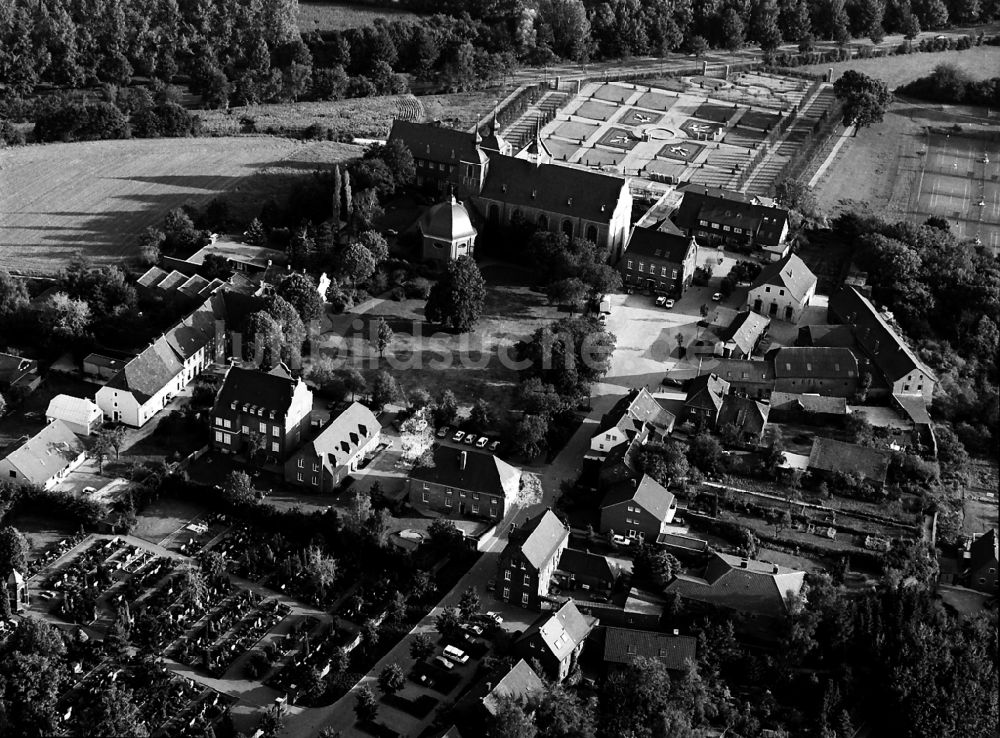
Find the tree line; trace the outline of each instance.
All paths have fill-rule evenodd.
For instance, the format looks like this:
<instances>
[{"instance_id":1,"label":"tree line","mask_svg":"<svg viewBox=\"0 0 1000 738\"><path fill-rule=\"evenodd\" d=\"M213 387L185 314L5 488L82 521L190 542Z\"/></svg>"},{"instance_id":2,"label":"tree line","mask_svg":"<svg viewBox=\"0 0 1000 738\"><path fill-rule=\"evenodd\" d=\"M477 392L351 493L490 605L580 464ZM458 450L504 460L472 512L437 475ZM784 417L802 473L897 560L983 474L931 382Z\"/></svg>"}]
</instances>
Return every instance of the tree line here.
<instances>
[{"instance_id":1,"label":"tree line","mask_svg":"<svg viewBox=\"0 0 1000 738\"><path fill-rule=\"evenodd\" d=\"M915 80L900 88L902 94L937 103L964 104L979 106L1000 106L1000 75L989 79L973 80L961 69L953 65L942 64L937 66L932 74Z\"/></svg>"}]
</instances>

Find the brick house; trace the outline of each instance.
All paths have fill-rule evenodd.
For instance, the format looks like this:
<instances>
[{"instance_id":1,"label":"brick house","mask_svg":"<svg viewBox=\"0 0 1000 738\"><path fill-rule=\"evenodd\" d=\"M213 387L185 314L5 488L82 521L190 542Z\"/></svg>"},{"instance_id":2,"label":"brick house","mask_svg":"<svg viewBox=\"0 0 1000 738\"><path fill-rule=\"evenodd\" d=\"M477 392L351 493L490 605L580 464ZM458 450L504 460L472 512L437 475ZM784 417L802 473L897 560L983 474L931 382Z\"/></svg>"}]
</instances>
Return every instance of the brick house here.
<instances>
[{"instance_id":1,"label":"brick house","mask_svg":"<svg viewBox=\"0 0 1000 738\"><path fill-rule=\"evenodd\" d=\"M433 451L433 466L417 466L411 472L407 482L409 503L417 510L428 511L448 517L471 517L498 520L503 518L511 501L520 489L521 471L498 458L491 453L470 449L461 449L437 444Z\"/></svg>"},{"instance_id":2,"label":"brick house","mask_svg":"<svg viewBox=\"0 0 1000 738\"><path fill-rule=\"evenodd\" d=\"M389 141L401 141L411 152L414 159L417 186L442 193L452 190L462 197L479 192L482 188L489 164L489 157L479 145L480 141L476 133L449 128L438 124L395 120L390 130Z\"/></svg>"},{"instance_id":3,"label":"brick house","mask_svg":"<svg viewBox=\"0 0 1000 738\"><path fill-rule=\"evenodd\" d=\"M726 396L717 421L717 428L721 429L731 426L736 431L736 438L739 443L754 446L760 444L769 418L770 406L753 398L738 396L731 394Z\"/></svg>"},{"instance_id":4,"label":"brick house","mask_svg":"<svg viewBox=\"0 0 1000 738\"><path fill-rule=\"evenodd\" d=\"M356 471L360 462L378 446L381 438L381 426L370 409L358 402L354 402L333 419L315 438L302 444L286 461L284 467L284 477L287 482L308 487L315 492L325 493L334 491L352 471Z\"/></svg>"},{"instance_id":5,"label":"brick house","mask_svg":"<svg viewBox=\"0 0 1000 738\"><path fill-rule=\"evenodd\" d=\"M679 298L690 285L696 268L697 244L694 238L647 228L636 227L632 231L625 251L619 264L623 283L653 292L670 294Z\"/></svg>"},{"instance_id":6,"label":"brick house","mask_svg":"<svg viewBox=\"0 0 1000 738\"><path fill-rule=\"evenodd\" d=\"M226 454L244 454L249 440L258 435L264 445L260 452L271 463L283 463L305 438L310 425L313 397L312 392L301 378L292 378L286 367L280 364L268 372L231 366L217 395L212 414L212 447Z\"/></svg>"},{"instance_id":7,"label":"brick house","mask_svg":"<svg viewBox=\"0 0 1000 738\"><path fill-rule=\"evenodd\" d=\"M508 541L499 558L496 596L502 600L536 610L542 609L542 603L548 600L552 576L559 562L560 556L568 544L569 529L549 508L519 526L511 529Z\"/></svg>"},{"instance_id":8,"label":"brick house","mask_svg":"<svg viewBox=\"0 0 1000 738\"><path fill-rule=\"evenodd\" d=\"M619 569L606 557L601 555L567 547L562 551L554 576L559 585L565 589L579 589L609 597L619 575Z\"/></svg>"},{"instance_id":9,"label":"brick house","mask_svg":"<svg viewBox=\"0 0 1000 738\"><path fill-rule=\"evenodd\" d=\"M665 532L675 516L677 508L675 496L650 476L643 474L641 480L630 479L617 483L608 490L601 503L600 518L600 532L605 533L613 530L616 534L625 535L629 538L654 542L661 533Z\"/></svg>"},{"instance_id":10,"label":"brick house","mask_svg":"<svg viewBox=\"0 0 1000 738\"><path fill-rule=\"evenodd\" d=\"M699 244L710 246L722 246L748 252L758 249L765 251L773 261L780 259L788 253L788 211L779 207L764 205L756 197L729 190L693 184L689 184L678 188L684 194L679 209L672 215L673 222L689 236L698 239Z\"/></svg>"},{"instance_id":11,"label":"brick house","mask_svg":"<svg viewBox=\"0 0 1000 738\"><path fill-rule=\"evenodd\" d=\"M582 614L571 600L554 612L542 614L524 633L514 644L515 654L529 662L536 660L551 679L561 682L572 672L578 661L587 638L598 623L597 619Z\"/></svg>"},{"instance_id":12,"label":"brick house","mask_svg":"<svg viewBox=\"0 0 1000 738\"><path fill-rule=\"evenodd\" d=\"M789 322L797 323L814 296L818 279L796 254L790 254L781 261L765 266L751 285L747 299L747 307L757 313Z\"/></svg>"},{"instance_id":13,"label":"brick house","mask_svg":"<svg viewBox=\"0 0 1000 738\"><path fill-rule=\"evenodd\" d=\"M819 394L824 396L849 398L857 393L859 378L859 370L856 358L849 349L836 347L782 347L768 354L766 358L774 364L774 391L782 392Z\"/></svg>"},{"instance_id":14,"label":"brick house","mask_svg":"<svg viewBox=\"0 0 1000 738\"><path fill-rule=\"evenodd\" d=\"M711 428L715 428L723 403L723 399L730 389L731 384L714 373L709 373L693 378L688 385L687 395L683 407L684 418L693 422L699 421Z\"/></svg>"},{"instance_id":15,"label":"brick house","mask_svg":"<svg viewBox=\"0 0 1000 738\"><path fill-rule=\"evenodd\" d=\"M604 627L604 646L602 660L608 670L628 668L636 658L659 659L669 671L681 674L688 672L688 663L696 663L697 647L697 638L689 636L672 635L650 631L613 627Z\"/></svg>"}]
</instances>

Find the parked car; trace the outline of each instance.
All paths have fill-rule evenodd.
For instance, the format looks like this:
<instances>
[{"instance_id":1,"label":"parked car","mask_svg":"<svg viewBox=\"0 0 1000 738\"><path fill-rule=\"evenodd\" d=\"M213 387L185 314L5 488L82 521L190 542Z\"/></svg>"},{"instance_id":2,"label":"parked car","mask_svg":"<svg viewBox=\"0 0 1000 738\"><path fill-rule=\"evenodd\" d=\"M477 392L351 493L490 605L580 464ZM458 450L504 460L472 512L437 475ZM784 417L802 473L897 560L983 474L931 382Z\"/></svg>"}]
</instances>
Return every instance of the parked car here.
<instances>
[{"instance_id":1,"label":"parked car","mask_svg":"<svg viewBox=\"0 0 1000 738\"><path fill-rule=\"evenodd\" d=\"M632 542L630 538L621 535L615 534L612 538L613 544L623 546L630 546Z\"/></svg>"},{"instance_id":2,"label":"parked car","mask_svg":"<svg viewBox=\"0 0 1000 738\"><path fill-rule=\"evenodd\" d=\"M715 292L712 296L712 300L718 302L722 300L722 294L719 292Z\"/></svg>"},{"instance_id":3,"label":"parked car","mask_svg":"<svg viewBox=\"0 0 1000 738\"><path fill-rule=\"evenodd\" d=\"M478 437L474 434L470 433L465 437L464 442L467 445L473 445L476 441Z\"/></svg>"},{"instance_id":4,"label":"parked car","mask_svg":"<svg viewBox=\"0 0 1000 738\"><path fill-rule=\"evenodd\" d=\"M426 673L421 673L418 677L417 681L422 685L430 688L434 688L436 686L437 682L432 676Z\"/></svg>"},{"instance_id":5,"label":"parked car","mask_svg":"<svg viewBox=\"0 0 1000 738\"><path fill-rule=\"evenodd\" d=\"M500 444L499 440L493 440L489 445L489 451L493 452L495 453L498 449Z\"/></svg>"},{"instance_id":6,"label":"parked car","mask_svg":"<svg viewBox=\"0 0 1000 738\"><path fill-rule=\"evenodd\" d=\"M443 656L439 655L433 658L433 663L437 666L441 668L449 671L454 668L454 664Z\"/></svg>"},{"instance_id":7,"label":"parked car","mask_svg":"<svg viewBox=\"0 0 1000 738\"><path fill-rule=\"evenodd\" d=\"M450 431L450 426L442 426L437 432L437 437L442 438L446 437Z\"/></svg>"},{"instance_id":8,"label":"parked car","mask_svg":"<svg viewBox=\"0 0 1000 738\"><path fill-rule=\"evenodd\" d=\"M489 438L485 436L482 436L475 442L475 446L480 449L485 447L489 442Z\"/></svg>"},{"instance_id":9,"label":"parked car","mask_svg":"<svg viewBox=\"0 0 1000 738\"><path fill-rule=\"evenodd\" d=\"M471 623L465 623L461 625L465 631L471 635L480 635L484 632L484 628L480 625Z\"/></svg>"},{"instance_id":10,"label":"parked car","mask_svg":"<svg viewBox=\"0 0 1000 738\"><path fill-rule=\"evenodd\" d=\"M490 620L494 622L498 626L503 623L503 617L498 613L494 611L489 611L485 613L485 617Z\"/></svg>"},{"instance_id":11,"label":"parked car","mask_svg":"<svg viewBox=\"0 0 1000 738\"><path fill-rule=\"evenodd\" d=\"M671 309L675 306L675 301L669 298L665 300L663 307L666 309Z\"/></svg>"},{"instance_id":12,"label":"parked car","mask_svg":"<svg viewBox=\"0 0 1000 738\"><path fill-rule=\"evenodd\" d=\"M459 430L455 432L452 438L454 442L458 443L462 442L465 435L464 431Z\"/></svg>"},{"instance_id":13,"label":"parked car","mask_svg":"<svg viewBox=\"0 0 1000 738\"><path fill-rule=\"evenodd\" d=\"M607 318L606 314L602 313L601 312L598 316L598 321L600 325L605 326L607 323Z\"/></svg>"},{"instance_id":14,"label":"parked car","mask_svg":"<svg viewBox=\"0 0 1000 738\"><path fill-rule=\"evenodd\" d=\"M450 661L456 664L464 664L469 661L469 656L463 651L455 646L449 645L444 648L444 656Z\"/></svg>"},{"instance_id":15,"label":"parked car","mask_svg":"<svg viewBox=\"0 0 1000 738\"><path fill-rule=\"evenodd\" d=\"M666 295L660 295L656 297L655 304L658 307L664 307L668 299Z\"/></svg>"}]
</instances>

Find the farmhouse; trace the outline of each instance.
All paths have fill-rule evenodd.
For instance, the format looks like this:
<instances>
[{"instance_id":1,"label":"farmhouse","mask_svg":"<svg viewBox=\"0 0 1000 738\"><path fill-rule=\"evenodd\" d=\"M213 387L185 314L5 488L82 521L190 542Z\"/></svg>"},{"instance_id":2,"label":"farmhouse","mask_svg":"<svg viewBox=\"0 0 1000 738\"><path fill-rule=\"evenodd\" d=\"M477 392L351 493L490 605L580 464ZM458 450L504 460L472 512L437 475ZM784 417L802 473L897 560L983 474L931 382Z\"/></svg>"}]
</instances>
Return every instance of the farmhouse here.
<instances>
[{"instance_id":1,"label":"farmhouse","mask_svg":"<svg viewBox=\"0 0 1000 738\"><path fill-rule=\"evenodd\" d=\"M835 474L857 474L866 482L871 484L877 489L881 489L884 484L891 459L891 453L884 450L866 447L827 438L816 437L813 442L809 456L808 467L811 473L816 476L831 477Z\"/></svg>"},{"instance_id":2,"label":"farmhouse","mask_svg":"<svg viewBox=\"0 0 1000 738\"><path fill-rule=\"evenodd\" d=\"M689 350L699 354L706 354L724 358L747 359L756 351L767 332L770 322L768 318L748 310L737 313L725 308L718 308L715 312L710 328L702 336Z\"/></svg>"},{"instance_id":3,"label":"farmhouse","mask_svg":"<svg viewBox=\"0 0 1000 738\"><path fill-rule=\"evenodd\" d=\"M842 424L848 413L847 399L840 397L827 397L816 394L776 392L771 393L770 402L770 419L776 422L802 423L828 426Z\"/></svg>"},{"instance_id":4,"label":"farmhouse","mask_svg":"<svg viewBox=\"0 0 1000 738\"><path fill-rule=\"evenodd\" d=\"M650 476L643 474L641 480L625 480L613 486L605 495L601 503L600 520L600 529L603 534L612 531L633 539L655 541L661 533L666 532L676 513L677 506L675 496Z\"/></svg>"},{"instance_id":5,"label":"farmhouse","mask_svg":"<svg viewBox=\"0 0 1000 738\"><path fill-rule=\"evenodd\" d=\"M720 379L728 383L731 391L762 399L767 399L775 388L775 370L773 361L762 360L720 359L710 364L706 364L705 370L713 373Z\"/></svg>"},{"instance_id":6,"label":"farmhouse","mask_svg":"<svg viewBox=\"0 0 1000 738\"><path fill-rule=\"evenodd\" d=\"M580 589L599 594L605 598L609 596L619 574L617 567L605 556L567 547L561 553L557 567L554 573L556 579L564 589Z\"/></svg>"},{"instance_id":7,"label":"farmhouse","mask_svg":"<svg viewBox=\"0 0 1000 738\"><path fill-rule=\"evenodd\" d=\"M371 410L361 403L354 402L333 419L315 438L305 443L291 455L284 465L284 477L287 482L308 487L317 492L325 493L334 491L350 473L356 470L360 462L376 448L381 438L381 427Z\"/></svg>"},{"instance_id":8,"label":"farmhouse","mask_svg":"<svg viewBox=\"0 0 1000 738\"><path fill-rule=\"evenodd\" d=\"M614 627L604 627L604 638L603 662L608 670L627 668L636 658L659 659L668 670L677 673L684 673L696 659L697 647L697 638L690 636L671 635L650 631L629 629Z\"/></svg>"},{"instance_id":9,"label":"farmhouse","mask_svg":"<svg viewBox=\"0 0 1000 738\"><path fill-rule=\"evenodd\" d=\"M756 249L764 250L772 260L782 259L788 252L789 246L786 241L788 230L788 212L784 208L763 205L755 198L738 192L688 183L678 189L684 194L679 208L673 215L673 222L688 235L697 238L700 243L712 246L721 245L745 251Z\"/></svg>"},{"instance_id":10,"label":"farmhouse","mask_svg":"<svg viewBox=\"0 0 1000 738\"><path fill-rule=\"evenodd\" d=\"M527 700L543 692L547 687L538 675L524 659L520 659L500 678L494 681L494 677L486 676L474 685L455 705L453 713L456 725L466 735L471 736L479 734L485 721L497 717L503 708L503 699Z\"/></svg>"},{"instance_id":11,"label":"farmhouse","mask_svg":"<svg viewBox=\"0 0 1000 738\"><path fill-rule=\"evenodd\" d=\"M583 615L572 601L568 601L556 611L541 615L514 644L515 653L524 659L537 661L552 680L561 681L566 678L576 665L587 638L598 622L596 618Z\"/></svg>"},{"instance_id":12,"label":"farmhouse","mask_svg":"<svg viewBox=\"0 0 1000 738\"><path fill-rule=\"evenodd\" d=\"M855 287L846 284L829 300L828 315L830 321L851 326L860 358L868 360L885 381L890 395L920 395L929 403L932 399L937 377L918 357L884 315Z\"/></svg>"},{"instance_id":13,"label":"farmhouse","mask_svg":"<svg viewBox=\"0 0 1000 738\"><path fill-rule=\"evenodd\" d=\"M50 423L54 420L62 420L75 434L87 436L99 429L103 421L103 415L101 410L92 400L61 394L52 398L46 410L46 422Z\"/></svg>"},{"instance_id":14,"label":"farmhouse","mask_svg":"<svg viewBox=\"0 0 1000 738\"><path fill-rule=\"evenodd\" d=\"M507 544L500 555L498 565L498 581L496 595L505 601L515 603L530 609L541 609L542 603L548 600L552 576L568 543L569 529L549 508L519 526L511 529Z\"/></svg>"},{"instance_id":15,"label":"farmhouse","mask_svg":"<svg viewBox=\"0 0 1000 738\"><path fill-rule=\"evenodd\" d=\"M418 510L429 511L438 515L500 519L507 513L509 503L520 490L521 471L501 460L491 453L469 449L459 449L438 444L433 450L433 466L418 465L411 472L407 482L409 503Z\"/></svg>"},{"instance_id":16,"label":"farmhouse","mask_svg":"<svg viewBox=\"0 0 1000 738\"><path fill-rule=\"evenodd\" d=\"M91 353L86 356L83 361L83 370L85 374L96 377L105 379L109 379L119 372L127 364L127 359L121 358L117 358L97 353Z\"/></svg>"},{"instance_id":17,"label":"farmhouse","mask_svg":"<svg viewBox=\"0 0 1000 738\"><path fill-rule=\"evenodd\" d=\"M796 254L790 254L780 261L764 267L751 285L747 299L747 307L757 313L790 322L797 323L814 296L817 283L816 277Z\"/></svg>"},{"instance_id":18,"label":"farmhouse","mask_svg":"<svg viewBox=\"0 0 1000 738\"><path fill-rule=\"evenodd\" d=\"M633 229L619 267L624 284L680 297L690 285L695 271L698 246L694 238L664 232L654 229L637 227Z\"/></svg>"},{"instance_id":19,"label":"farmhouse","mask_svg":"<svg viewBox=\"0 0 1000 738\"><path fill-rule=\"evenodd\" d=\"M722 429L730 428L735 436L735 440L739 443L750 445L758 445L762 440L764 431L768 421L770 406L753 398L730 394L725 397L717 422L717 428Z\"/></svg>"},{"instance_id":20,"label":"farmhouse","mask_svg":"<svg viewBox=\"0 0 1000 738\"><path fill-rule=\"evenodd\" d=\"M212 447L226 454L257 453L272 463L281 463L297 448L309 429L313 398L312 392L303 380L292 378L286 367L280 364L268 372L231 366L216 397L212 412Z\"/></svg>"},{"instance_id":21,"label":"farmhouse","mask_svg":"<svg viewBox=\"0 0 1000 738\"><path fill-rule=\"evenodd\" d=\"M0 461L0 479L18 485L34 485L48 490L62 480L86 459L86 450L77 435L62 421L57 419L52 421L35 435L10 451Z\"/></svg>"},{"instance_id":22,"label":"farmhouse","mask_svg":"<svg viewBox=\"0 0 1000 738\"><path fill-rule=\"evenodd\" d=\"M843 348L805 347L781 347L768 356L774 367L774 390L783 392L810 393L836 397L851 397L857 392L859 377L858 363L851 351Z\"/></svg>"},{"instance_id":23,"label":"farmhouse","mask_svg":"<svg viewBox=\"0 0 1000 738\"><path fill-rule=\"evenodd\" d=\"M710 428L715 428L723 403L724 397L730 390L730 383L715 373L709 373L693 378L688 385L687 396L683 407L685 421L701 422Z\"/></svg>"}]
</instances>

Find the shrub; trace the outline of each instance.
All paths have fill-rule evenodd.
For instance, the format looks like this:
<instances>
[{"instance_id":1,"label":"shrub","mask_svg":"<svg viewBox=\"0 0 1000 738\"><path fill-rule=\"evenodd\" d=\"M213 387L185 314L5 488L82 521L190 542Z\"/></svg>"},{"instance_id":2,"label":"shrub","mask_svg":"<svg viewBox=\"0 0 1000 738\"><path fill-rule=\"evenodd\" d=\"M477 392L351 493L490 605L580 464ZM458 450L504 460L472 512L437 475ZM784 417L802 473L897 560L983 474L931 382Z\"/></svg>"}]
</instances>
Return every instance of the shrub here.
<instances>
[{"instance_id":1,"label":"shrub","mask_svg":"<svg viewBox=\"0 0 1000 738\"><path fill-rule=\"evenodd\" d=\"M34 137L38 141L71 141L100 140L129 138L131 134L128 122L122 111L110 102L83 103L67 102L39 112L35 119Z\"/></svg>"},{"instance_id":2,"label":"shrub","mask_svg":"<svg viewBox=\"0 0 1000 738\"><path fill-rule=\"evenodd\" d=\"M15 127L7 120L0 120L0 147L9 146L25 145L25 138L24 133Z\"/></svg>"}]
</instances>

